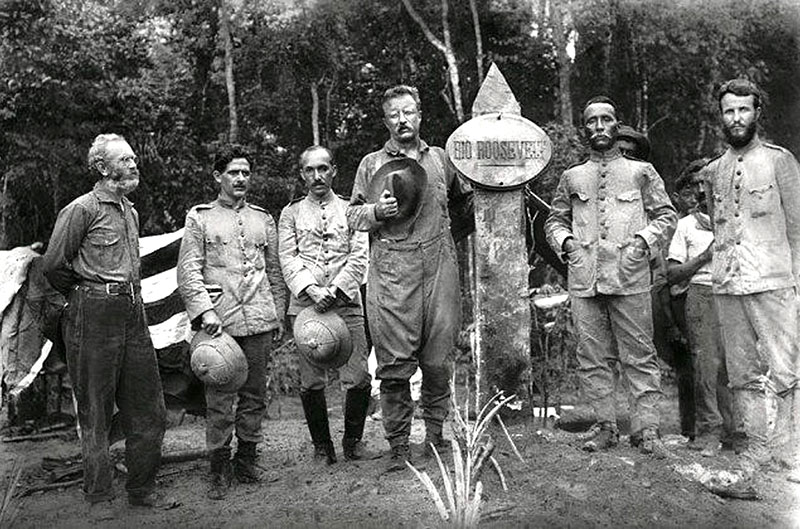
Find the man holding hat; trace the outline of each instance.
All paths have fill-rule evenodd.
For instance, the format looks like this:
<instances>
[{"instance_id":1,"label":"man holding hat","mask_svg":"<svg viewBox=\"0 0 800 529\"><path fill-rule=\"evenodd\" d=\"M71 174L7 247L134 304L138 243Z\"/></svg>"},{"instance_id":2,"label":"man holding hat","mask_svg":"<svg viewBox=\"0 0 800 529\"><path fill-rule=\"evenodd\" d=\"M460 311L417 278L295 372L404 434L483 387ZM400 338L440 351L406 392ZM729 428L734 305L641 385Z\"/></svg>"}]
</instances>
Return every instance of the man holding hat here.
<instances>
[{"instance_id":1,"label":"man holding hat","mask_svg":"<svg viewBox=\"0 0 800 529\"><path fill-rule=\"evenodd\" d=\"M231 474L244 483L259 481L256 447L261 438L261 423L266 410L266 366L273 344L282 338L286 295L278 258L278 240L275 222L267 211L246 201L251 175L251 159L241 145L226 145L214 156L213 175L220 188L218 199L193 207L187 215L184 235L177 264L178 286L190 319L212 337L218 337L224 332L233 337L246 356L248 372L245 382L235 393L206 383L206 443L209 452L212 484L208 494L210 499L224 499L231 484ZM230 455L234 424L237 438L237 449L231 469Z\"/></svg>"},{"instance_id":2,"label":"man holding hat","mask_svg":"<svg viewBox=\"0 0 800 529\"><path fill-rule=\"evenodd\" d=\"M391 136L381 150L368 154L362 159L356 175L347 219L351 228L370 232L370 264L367 283L367 314L378 363L376 375L381 381L381 402L384 426L391 453L388 470L400 470L410 458L409 439L414 408L410 392L409 380L419 365L423 375L421 399L426 430L426 454L432 444L440 450L447 447L442 439L442 427L449 410L451 368L448 358L460 328L460 297L455 247L450 231L449 201L462 201L470 192L468 185L460 179L441 148L430 146L418 136L422 118L418 90L401 84L386 91L382 103L384 122Z\"/></svg>"},{"instance_id":3,"label":"man holding hat","mask_svg":"<svg viewBox=\"0 0 800 529\"><path fill-rule=\"evenodd\" d=\"M330 149L320 146L311 146L299 156L300 176L307 188L307 195L283 208L278 225L280 262L284 278L291 294L288 313L295 329L295 340L301 353L298 358L301 382L301 401L317 459L331 464L337 461L330 434L325 393L326 369L338 367L341 384L346 391L342 447L345 460L372 459L373 455L363 445L362 438L370 395L370 377L367 366L368 353L360 288L367 267L368 255L368 238L366 234L348 228L345 212L348 202L334 194L331 187L337 172ZM332 331L332 340L340 342L327 351L317 348L322 356L316 356L304 346L312 340L323 341L314 331L318 326L322 332ZM349 334L349 349L344 343L347 339ZM311 331L311 337L304 338Z\"/></svg>"},{"instance_id":4,"label":"man holding hat","mask_svg":"<svg viewBox=\"0 0 800 529\"><path fill-rule=\"evenodd\" d=\"M631 433L639 439L641 452L665 456L666 451L658 436L659 419L658 404L661 396L660 371L652 338L651 287L650 258L660 252L675 229L677 215L667 196L662 180L651 164L622 156L616 143L618 126L616 105L607 97L599 96L589 100L583 111L583 132L591 148L589 160L565 170L554 195L546 230L551 245L568 263L568 283L574 320L578 335L577 355L582 389L594 409L598 423L584 449L591 451L610 448L618 443L615 404L613 362L618 360L631 392Z\"/></svg>"}]
</instances>

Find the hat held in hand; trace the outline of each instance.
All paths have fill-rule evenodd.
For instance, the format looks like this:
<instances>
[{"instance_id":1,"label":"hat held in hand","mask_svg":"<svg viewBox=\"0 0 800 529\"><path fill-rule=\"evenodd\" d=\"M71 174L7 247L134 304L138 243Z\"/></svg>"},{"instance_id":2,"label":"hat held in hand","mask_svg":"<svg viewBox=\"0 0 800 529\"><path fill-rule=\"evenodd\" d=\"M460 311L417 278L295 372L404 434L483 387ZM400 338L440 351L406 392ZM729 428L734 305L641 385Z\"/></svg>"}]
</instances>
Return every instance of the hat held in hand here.
<instances>
[{"instance_id":1,"label":"hat held in hand","mask_svg":"<svg viewBox=\"0 0 800 529\"><path fill-rule=\"evenodd\" d=\"M317 312L313 306L309 306L301 311L295 319L293 331L295 342L299 352L310 364L323 369L339 368L348 361L352 350L352 342L350 332L342 318L335 311L329 311L322 313Z\"/></svg>"},{"instance_id":2,"label":"hat held in hand","mask_svg":"<svg viewBox=\"0 0 800 529\"><path fill-rule=\"evenodd\" d=\"M406 157L401 157L390 161L380 166L371 179L367 193L367 203L377 203L384 192L388 191L398 201L398 215L385 219L383 231L387 234L392 235L407 234L410 230L419 214L428 180L426 171L416 160Z\"/></svg>"},{"instance_id":3,"label":"hat held in hand","mask_svg":"<svg viewBox=\"0 0 800 529\"><path fill-rule=\"evenodd\" d=\"M240 346L231 336L223 332L220 336L214 337L202 330L195 334L190 346L191 354L190 364L193 372L203 383L223 392L236 392L241 388L248 376L248 366L246 358Z\"/></svg>"}]
</instances>

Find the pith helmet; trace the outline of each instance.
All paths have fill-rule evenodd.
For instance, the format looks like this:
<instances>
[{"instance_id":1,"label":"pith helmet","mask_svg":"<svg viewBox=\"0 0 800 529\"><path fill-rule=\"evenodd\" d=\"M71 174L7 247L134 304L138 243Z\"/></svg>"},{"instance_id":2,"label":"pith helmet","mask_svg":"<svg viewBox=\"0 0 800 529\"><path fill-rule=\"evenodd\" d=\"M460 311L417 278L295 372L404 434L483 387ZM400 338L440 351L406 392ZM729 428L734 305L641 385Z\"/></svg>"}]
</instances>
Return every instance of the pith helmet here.
<instances>
[{"instance_id":1,"label":"pith helmet","mask_svg":"<svg viewBox=\"0 0 800 529\"><path fill-rule=\"evenodd\" d=\"M427 186L427 174L425 170L416 160L406 157L401 157L389 161L381 166L371 178L367 195L367 203L377 203L386 189L398 200L398 214L394 217L385 221L385 226L383 231L389 234L401 234L406 233L410 230L420 211L424 192Z\"/></svg>"},{"instance_id":2,"label":"pith helmet","mask_svg":"<svg viewBox=\"0 0 800 529\"><path fill-rule=\"evenodd\" d=\"M339 368L347 362L352 351L352 342L350 333L344 321L337 313L330 311L323 313L318 313L312 305L301 311L295 319L293 331L295 342L300 354L304 356L309 363L323 369Z\"/></svg>"},{"instance_id":3,"label":"pith helmet","mask_svg":"<svg viewBox=\"0 0 800 529\"><path fill-rule=\"evenodd\" d=\"M202 330L195 334L190 346L191 352L191 367L196 376L205 384L224 392L235 392L239 390L246 380L248 375L248 368L247 361L242 350L236 341L229 335L223 332L220 336L214 337Z\"/></svg>"}]
</instances>

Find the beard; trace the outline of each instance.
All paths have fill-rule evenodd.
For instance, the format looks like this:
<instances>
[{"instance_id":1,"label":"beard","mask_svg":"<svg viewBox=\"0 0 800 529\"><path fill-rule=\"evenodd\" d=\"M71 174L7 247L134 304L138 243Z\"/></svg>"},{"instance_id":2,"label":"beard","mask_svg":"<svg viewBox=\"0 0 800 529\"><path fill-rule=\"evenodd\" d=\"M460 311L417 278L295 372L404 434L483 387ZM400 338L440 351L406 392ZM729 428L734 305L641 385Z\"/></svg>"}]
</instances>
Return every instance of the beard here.
<instances>
[{"instance_id":1,"label":"beard","mask_svg":"<svg viewBox=\"0 0 800 529\"><path fill-rule=\"evenodd\" d=\"M116 184L118 190L120 190L124 196L135 190L138 186L140 181L138 170L131 171L121 170L114 170L109 176L112 181Z\"/></svg>"},{"instance_id":2,"label":"beard","mask_svg":"<svg viewBox=\"0 0 800 529\"><path fill-rule=\"evenodd\" d=\"M743 147L750 143L756 132L756 122L754 121L746 126L745 130L740 133L736 133L732 130L734 126L725 126L723 130L726 140L732 147L739 148Z\"/></svg>"}]
</instances>

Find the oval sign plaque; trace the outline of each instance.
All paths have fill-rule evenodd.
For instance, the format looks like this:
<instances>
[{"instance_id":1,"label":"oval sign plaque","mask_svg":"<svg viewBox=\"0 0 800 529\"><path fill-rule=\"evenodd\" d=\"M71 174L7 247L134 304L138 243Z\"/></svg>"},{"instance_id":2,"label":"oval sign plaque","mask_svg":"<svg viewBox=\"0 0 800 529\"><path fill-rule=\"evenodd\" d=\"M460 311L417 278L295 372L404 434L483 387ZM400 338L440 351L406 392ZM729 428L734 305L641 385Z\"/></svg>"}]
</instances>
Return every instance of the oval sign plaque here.
<instances>
[{"instance_id":1,"label":"oval sign plaque","mask_svg":"<svg viewBox=\"0 0 800 529\"><path fill-rule=\"evenodd\" d=\"M446 143L446 151L454 165L472 182L481 187L495 189L514 189L520 187L535 177L546 167L552 155L552 143L546 133L534 123L516 114L508 114L493 112L476 117L463 124L451 134Z\"/></svg>"}]
</instances>

